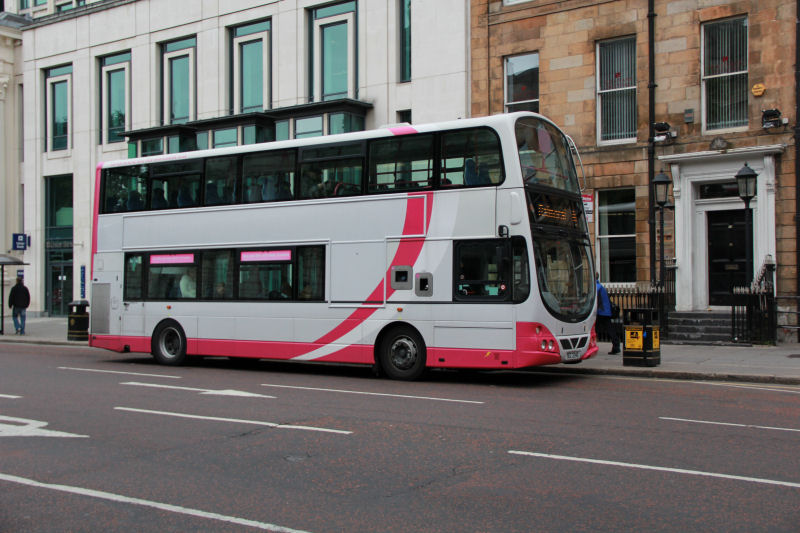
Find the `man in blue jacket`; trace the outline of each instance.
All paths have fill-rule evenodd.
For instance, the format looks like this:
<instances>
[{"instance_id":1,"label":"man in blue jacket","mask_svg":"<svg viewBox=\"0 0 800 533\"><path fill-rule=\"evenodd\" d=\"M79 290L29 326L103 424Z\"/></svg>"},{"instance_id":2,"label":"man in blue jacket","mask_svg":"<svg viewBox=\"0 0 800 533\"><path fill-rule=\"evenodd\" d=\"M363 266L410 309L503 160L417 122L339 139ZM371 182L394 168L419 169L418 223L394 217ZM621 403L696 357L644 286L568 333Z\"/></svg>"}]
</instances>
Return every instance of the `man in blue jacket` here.
<instances>
[{"instance_id":1,"label":"man in blue jacket","mask_svg":"<svg viewBox=\"0 0 800 533\"><path fill-rule=\"evenodd\" d=\"M601 334L611 339L612 345L612 349L608 355L615 355L620 353L620 340L615 329L611 323L612 315L611 303L606 288L599 282L599 273L596 273L596 284L598 305L597 308L596 333L600 336Z\"/></svg>"}]
</instances>

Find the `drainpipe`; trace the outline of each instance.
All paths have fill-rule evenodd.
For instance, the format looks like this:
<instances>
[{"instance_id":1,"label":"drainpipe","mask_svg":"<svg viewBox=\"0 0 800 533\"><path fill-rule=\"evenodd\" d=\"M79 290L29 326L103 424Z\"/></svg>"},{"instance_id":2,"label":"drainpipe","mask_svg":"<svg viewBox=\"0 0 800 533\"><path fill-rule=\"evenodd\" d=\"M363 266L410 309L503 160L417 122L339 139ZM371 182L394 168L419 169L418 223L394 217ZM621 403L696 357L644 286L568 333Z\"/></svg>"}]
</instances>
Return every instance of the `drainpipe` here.
<instances>
[{"instance_id":1,"label":"drainpipe","mask_svg":"<svg viewBox=\"0 0 800 533\"><path fill-rule=\"evenodd\" d=\"M796 258L795 265L797 273L795 296L800 295L800 193L800 152L800 0L796 4L796 24L795 47L795 107L796 111L794 133L795 157L794 165L795 173L795 212L796 248ZM796 303L798 314L800 318L800 299L796 299ZM798 330L798 340L800 340L800 330Z\"/></svg>"},{"instance_id":2,"label":"drainpipe","mask_svg":"<svg viewBox=\"0 0 800 533\"><path fill-rule=\"evenodd\" d=\"M655 0L648 0L648 70L649 74L648 91L649 100L648 105L648 181L648 213L650 268L650 276L651 284L655 282L655 216L653 182L655 171L655 144L654 140L655 132L654 128L655 118L655 90L657 86L655 82L655 11L654 6Z\"/></svg>"}]
</instances>

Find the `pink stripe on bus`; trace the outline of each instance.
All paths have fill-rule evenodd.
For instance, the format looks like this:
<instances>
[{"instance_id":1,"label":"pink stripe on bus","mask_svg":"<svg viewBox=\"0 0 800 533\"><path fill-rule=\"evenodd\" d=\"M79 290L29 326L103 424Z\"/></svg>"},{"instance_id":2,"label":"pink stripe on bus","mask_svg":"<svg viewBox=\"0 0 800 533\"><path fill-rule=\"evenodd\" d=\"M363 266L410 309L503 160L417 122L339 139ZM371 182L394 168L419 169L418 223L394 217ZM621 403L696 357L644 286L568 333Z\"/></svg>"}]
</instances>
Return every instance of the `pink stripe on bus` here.
<instances>
[{"instance_id":1,"label":"pink stripe on bus","mask_svg":"<svg viewBox=\"0 0 800 533\"><path fill-rule=\"evenodd\" d=\"M389 131L396 135L403 135L419 133L416 129L410 126L399 126L397 127L389 128Z\"/></svg>"},{"instance_id":2,"label":"pink stripe on bus","mask_svg":"<svg viewBox=\"0 0 800 533\"><path fill-rule=\"evenodd\" d=\"M385 275L365 301L369 302L384 301L384 286L386 286L386 300L394 293L389 282L392 266L407 265L414 265L421 252L425 239L421 238L402 239ZM418 221L425 215L424 230L429 227L432 212L433 194L429 192L423 192L424 197L417 195L408 197L403 231L403 235L418 235L422 232ZM314 344L328 344L350 332L372 315L378 308L358 308L340 324L328 333L316 340Z\"/></svg>"}]
</instances>

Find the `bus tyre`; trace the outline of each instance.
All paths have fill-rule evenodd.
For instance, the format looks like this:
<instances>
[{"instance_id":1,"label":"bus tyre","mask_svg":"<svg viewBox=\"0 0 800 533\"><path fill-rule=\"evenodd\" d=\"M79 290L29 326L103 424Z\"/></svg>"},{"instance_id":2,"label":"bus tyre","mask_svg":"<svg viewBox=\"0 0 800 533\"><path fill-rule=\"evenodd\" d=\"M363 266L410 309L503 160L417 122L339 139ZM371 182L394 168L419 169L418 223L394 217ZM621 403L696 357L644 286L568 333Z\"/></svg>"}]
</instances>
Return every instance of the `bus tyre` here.
<instances>
[{"instance_id":1,"label":"bus tyre","mask_svg":"<svg viewBox=\"0 0 800 533\"><path fill-rule=\"evenodd\" d=\"M176 366L183 364L186 358L186 337L180 325L176 321L169 320L159 324L154 333L151 342L152 354L158 363L165 365Z\"/></svg>"},{"instance_id":2,"label":"bus tyre","mask_svg":"<svg viewBox=\"0 0 800 533\"><path fill-rule=\"evenodd\" d=\"M399 380L414 380L419 378L426 369L426 348L420 335L410 327L396 327L388 332L383 338L379 348L378 358L381 368L388 378Z\"/></svg>"}]
</instances>

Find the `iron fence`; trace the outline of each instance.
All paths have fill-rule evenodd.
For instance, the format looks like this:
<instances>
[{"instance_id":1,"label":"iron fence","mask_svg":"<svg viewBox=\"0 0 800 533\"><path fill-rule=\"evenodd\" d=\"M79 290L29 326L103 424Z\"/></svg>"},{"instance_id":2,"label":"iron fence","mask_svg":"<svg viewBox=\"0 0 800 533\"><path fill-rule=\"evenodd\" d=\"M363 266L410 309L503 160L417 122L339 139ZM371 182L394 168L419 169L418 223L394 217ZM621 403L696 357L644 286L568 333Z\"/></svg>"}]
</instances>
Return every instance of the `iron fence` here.
<instances>
[{"instance_id":1,"label":"iron fence","mask_svg":"<svg viewBox=\"0 0 800 533\"><path fill-rule=\"evenodd\" d=\"M607 286L607 290L610 300L620 307L620 315L612 320L612 326L617 328L618 335L622 338L622 317L626 309L646 308L653 310L653 325L658 324L661 338L669 338L668 313L675 309L675 263L674 259L667 260L664 279L653 284L646 282L639 282L631 284ZM598 337L599 341L607 342L611 340L603 335Z\"/></svg>"},{"instance_id":2,"label":"iron fence","mask_svg":"<svg viewBox=\"0 0 800 533\"><path fill-rule=\"evenodd\" d=\"M777 303L774 291L774 278L775 264L768 255L755 280L750 286L732 288L732 341L737 342L771 344L777 344Z\"/></svg>"}]
</instances>

